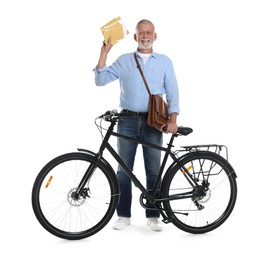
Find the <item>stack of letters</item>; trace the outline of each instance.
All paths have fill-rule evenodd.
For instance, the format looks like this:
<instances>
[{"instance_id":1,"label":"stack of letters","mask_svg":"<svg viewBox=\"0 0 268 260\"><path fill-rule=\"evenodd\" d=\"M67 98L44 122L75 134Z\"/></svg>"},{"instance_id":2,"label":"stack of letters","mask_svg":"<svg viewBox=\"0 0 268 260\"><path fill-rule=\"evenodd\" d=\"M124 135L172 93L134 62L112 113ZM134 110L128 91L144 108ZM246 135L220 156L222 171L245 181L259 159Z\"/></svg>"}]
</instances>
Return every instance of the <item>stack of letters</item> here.
<instances>
[{"instance_id":1,"label":"stack of letters","mask_svg":"<svg viewBox=\"0 0 268 260\"><path fill-rule=\"evenodd\" d=\"M125 37L129 32L126 27L124 21L119 17L117 17L110 21L106 24L101 27L101 30L104 36L104 42L107 44L109 37L111 37L111 42L113 45L117 43L117 42Z\"/></svg>"}]
</instances>

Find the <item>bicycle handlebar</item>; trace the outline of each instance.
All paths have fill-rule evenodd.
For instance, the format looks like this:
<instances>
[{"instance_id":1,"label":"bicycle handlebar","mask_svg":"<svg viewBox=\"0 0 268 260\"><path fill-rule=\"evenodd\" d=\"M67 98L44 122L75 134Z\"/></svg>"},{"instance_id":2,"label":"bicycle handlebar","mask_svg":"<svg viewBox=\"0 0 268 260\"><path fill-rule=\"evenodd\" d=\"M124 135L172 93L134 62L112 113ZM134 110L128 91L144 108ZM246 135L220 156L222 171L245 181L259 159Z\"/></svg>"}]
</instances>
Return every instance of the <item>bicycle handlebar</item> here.
<instances>
[{"instance_id":1,"label":"bicycle handlebar","mask_svg":"<svg viewBox=\"0 0 268 260\"><path fill-rule=\"evenodd\" d=\"M103 114L97 117L96 119L104 119L106 121L111 121L116 120L121 116L128 116L129 114L127 113L119 112L115 109L113 110L109 110L107 111ZM187 127L179 126L176 135L180 134L185 136L193 132L193 129L189 127ZM162 132L165 132L166 127L162 129L165 130Z\"/></svg>"},{"instance_id":2,"label":"bicycle handlebar","mask_svg":"<svg viewBox=\"0 0 268 260\"><path fill-rule=\"evenodd\" d=\"M111 120L111 116L115 116L119 115L118 111L115 109L113 110L109 110L107 111L103 114L97 117L96 119L103 119L107 121L110 121Z\"/></svg>"}]
</instances>

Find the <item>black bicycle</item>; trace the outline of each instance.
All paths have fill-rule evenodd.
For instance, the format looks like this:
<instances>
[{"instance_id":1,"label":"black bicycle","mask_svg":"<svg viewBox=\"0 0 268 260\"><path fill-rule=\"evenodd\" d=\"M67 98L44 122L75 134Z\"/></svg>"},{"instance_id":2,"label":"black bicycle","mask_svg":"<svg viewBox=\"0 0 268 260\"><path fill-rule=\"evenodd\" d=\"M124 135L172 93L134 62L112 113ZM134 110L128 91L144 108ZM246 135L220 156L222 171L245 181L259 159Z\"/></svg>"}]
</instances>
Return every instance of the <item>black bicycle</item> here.
<instances>
[{"instance_id":1,"label":"black bicycle","mask_svg":"<svg viewBox=\"0 0 268 260\"><path fill-rule=\"evenodd\" d=\"M95 122L102 135L103 140L97 153L83 149L78 149L78 152L68 153L57 157L45 165L36 178L32 190L32 204L35 215L42 226L50 233L61 238L73 240L82 239L93 235L105 227L114 214L120 195L119 186L115 172L109 163L103 156L103 151L107 149L128 175L136 186L141 191L140 202L143 207L158 210L165 223L172 223L181 230L196 234L212 231L224 223L230 215L235 205L237 194L236 173L228 161L228 151L225 145L204 145L182 146L180 150L173 151L173 139L181 135L185 136L191 133L193 129L186 127L178 127L177 133L172 135L166 148L131 138L113 131L118 119L128 115L112 110L96 118ZM122 160L109 142L111 136L122 138L163 151L164 155L157 180L152 190L147 190ZM110 123L106 130L102 125L103 120ZM166 169L167 162L170 157L173 161ZM105 136L102 130L106 131Z\"/></svg>"}]
</instances>

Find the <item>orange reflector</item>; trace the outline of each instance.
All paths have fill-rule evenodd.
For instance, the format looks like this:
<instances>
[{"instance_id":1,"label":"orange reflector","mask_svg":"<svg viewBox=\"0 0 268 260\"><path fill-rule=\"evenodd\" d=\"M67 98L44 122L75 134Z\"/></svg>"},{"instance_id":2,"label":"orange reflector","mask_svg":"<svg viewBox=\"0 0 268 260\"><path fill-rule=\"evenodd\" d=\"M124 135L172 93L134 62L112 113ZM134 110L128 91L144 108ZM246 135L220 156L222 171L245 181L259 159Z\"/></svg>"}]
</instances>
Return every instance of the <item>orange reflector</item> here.
<instances>
[{"instance_id":1,"label":"orange reflector","mask_svg":"<svg viewBox=\"0 0 268 260\"><path fill-rule=\"evenodd\" d=\"M45 188L49 188L48 187L50 184L52 180L53 177L52 174L46 184Z\"/></svg>"},{"instance_id":2,"label":"orange reflector","mask_svg":"<svg viewBox=\"0 0 268 260\"><path fill-rule=\"evenodd\" d=\"M187 169L186 167L187 171L188 171L193 168L191 167L193 166L189 166ZM185 174L187 172L183 170L182 173Z\"/></svg>"}]
</instances>

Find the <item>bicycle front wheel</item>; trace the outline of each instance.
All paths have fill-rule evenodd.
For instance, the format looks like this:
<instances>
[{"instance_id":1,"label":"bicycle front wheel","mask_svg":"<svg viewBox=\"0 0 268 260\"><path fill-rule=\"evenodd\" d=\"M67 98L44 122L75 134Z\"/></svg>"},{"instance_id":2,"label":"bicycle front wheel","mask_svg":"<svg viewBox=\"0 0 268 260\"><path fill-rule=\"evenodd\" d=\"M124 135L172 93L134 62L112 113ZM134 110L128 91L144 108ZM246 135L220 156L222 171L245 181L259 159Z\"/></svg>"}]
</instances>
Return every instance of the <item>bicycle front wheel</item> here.
<instances>
[{"instance_id":1,"label":"bicycle front wheel","mask_svg":"<svg viewBox=\"0 0 268 260\"><path fill-rule=\"evenodd\" d=\"M74 197L75 192L88 167L96 161L95 156L83 153L70 153L58 157L49 162L40 172L35 181L32 191L32 204L35 215L42 226L50 233L61 238L73 240L82 239L91 236L103 228L112 217L115 210L118 199L118 186L116 176L110 167L102 161L99 162L97 167L84 188L80 198Z\"/></svg>"},{"instance_id":2,"label":"bicycle front wheel","mask_svg":"<svg viewBox=\"0 0 268 260\"><path fill-rule=\"evenodd\" d=\"M231 213L234 207L236 201L237 193L236 175L232 167L224 158L217 154L207 151L191 152L187 155L167 173L163 181L162 188L162 195L165 199L171 196L180 198L163 202L164 208L168 217L170 218L173 224L182 230L191 233L198 234L212 231L224 223ZM192 186L187 178L187 173L197 182L197 186ZM200 196L195 196L200 189L204 190L204 195ZM184 199L182 194L185 194Z\"/></svg>"}]
</instances>

